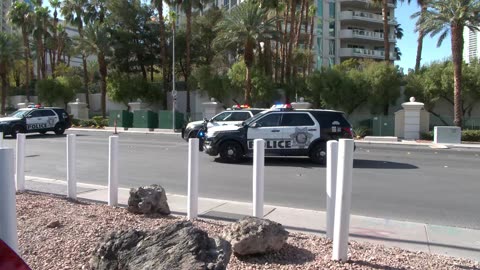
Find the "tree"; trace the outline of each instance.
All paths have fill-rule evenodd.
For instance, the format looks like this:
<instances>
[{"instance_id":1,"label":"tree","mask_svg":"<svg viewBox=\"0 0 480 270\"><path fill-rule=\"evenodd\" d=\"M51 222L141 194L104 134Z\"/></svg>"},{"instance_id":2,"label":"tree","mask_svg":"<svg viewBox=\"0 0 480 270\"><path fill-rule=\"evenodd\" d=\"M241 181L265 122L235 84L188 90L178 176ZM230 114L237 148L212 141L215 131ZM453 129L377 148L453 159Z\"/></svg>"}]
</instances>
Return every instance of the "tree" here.
<instances>
[{"instance_id":1,"label":"tree","mask_svg":"<svg viewBox=\"0 0 480 270\"><path fill-rule=\"evenodd\" d=\"M42 79L46 78L46 69L45 46L45 42L49 34L48 32L50 16L49 13L49 9L40 5L35 7L35 19L33 35L36 41L36 45L37 51L36 53L37 57L37 71L37 75Z\"/></svg>"},{"instance_id":2,"label":"tree","mask_svg":"<svg viewBox=\"0 0 480 270\"><path fill-rule=\"evenodd\" d=\"M247 0L231 10L219 24L217 28L219 31L217 41L226 47L234 45L243 48L243 55L246 67L245 90L245 96L244 94L245 103L250 104L251 100L252 81L251 80L251 70L254 63L254 50L260 41L270 40L275 37L275 18L268 19L267 16L268 11L262 8L257 4L251 0Z\"/></svg>"},{"instance_id":3,"label":"tree","mask_svg":"<svg viewBox=\"0 0 480 270\"><path fill-rule=\"evenodd\" d=\"M79 47L84 51L89 54L97 56L97 60L101 79L101 99L102 115L105 119L106 115L106 100L108 67L107 56L111 54L110 40L110 36L108 30L105 26L94 23L86 26L83 37L79 39Z\"/></svg>"},{"instance_id":4,"label":"tree","mask_svg":"<svg viewBox=\"0 0 480 270\"><path fill-rule=\"evenodd\" d=\"M418 71L420 68L422 56L423 44L423 40L425 36L426 33L422 29L418 29L417 32L418 32L417 47L416 58L415 67L415 71ZM417 4L420 6L421 10L421 14L425 14L427 10L427 0L416 0ZM409 4L410 2L410 0L409 0Z\"/></svg>"},{"instance_id":5,"label":"tree","mask_svg":"<svg viewBox=\"0 0 480 270\"><path fill-rule=\"evenodd\" d=\"M7 91L8 87L7 75L10 69L14 64L15 59L17 58L20 53L19 51L20 43L17 37L7 33L0 32L0 68L1 90L1 105L0 112L3 116L5 114L6 104Z\"/></svg>"},{"instance_id":6,"label":"tree","mask_svg":"<svg viewBox=\"0 0 480 270\"><path fill-rule=\"evenodd\" d=\"M29 35L33 26L33 11L27 3L23 2L15 2L12 6L9 14L9 18L12 24L20 28L22 33L24 52L25 68L25 72L26 80L25 85L27 100L29 100L30 96L30 91L29 87L30 85L30 81L33 76L33 72L31 69L30 61L31 57L29 38Z\"/></svg>"},{"instance_id":7,"label":"tree","mask_svg":"<svg viewBox=\"0 0 480 270\"><path fill-rule=\"evenodd\" d=\"M159 32L160 40L160 52L162 72L164 93L163 98L163 105L165 109L167 106L167 97L168 85L167 76L169 65L167 58L167 52L166 54L167 48L166 35L165 24L165 20L163 14L163 0L151 0L152 4L156 7L158 15L159 21L158 20L160 33Z\"/></svg>"},{"instance_id":8,"label":"tree","mask_svg":"<svg viewBox=\"0 0 480 270\"><path fill-rule=\"evenodd\" d=\"M441 33L436 46L440 46L449 33L451 34L451 44L452 58L454 69L454 124L459 127L462 127L462 73L463 51L464 41L463 36L464 28L466 27L474 31L479 29L480 19L479 15L480 11L480 2L476 0L452 0L448 1L438 0L431 0L427 2L427 10L424 12L417 12L412 15L412 18L418 18L416 30L422 31L426 34L430 33L431 37Z\"/></svg>"},{"instance_id":9,"label":"tree","mask_svg":"<svg viewBox=\"0 0 480 270\"><path fill-rule=\"evenodd\" d=\"M75 98L76 94L80 92L82 89L82 80L80 76L75 75L73 76L60 76L55 78L55 81L62 87L58 88L63 91L59 93L58 97L63 101L66 110L67 108L68 102L70 102Z\"/></svg>"},{"instance_id":10,"label":"tree","mask_svg":"<svg viewBox=\"0 0 480 270\"><path fill-rule=\"evenodd\" d=\"M54 79L50 78L39 80L36 83L36 90L40 101L48 106L53 106L56 101L58 101L64 91L64 86Z\"/></svg>"},{"instance_id":11,"label":"tree","mask_svg":"<svg viewBox=\"0 0 480 270\"><path fill-rule=\"evenodd\" d=\"M58 31L58 21L59 23L58 15L58 11L60 8L60 4L61 4L60 0L49 0L50 6L54 9L53 16L53 22L51 26L52 32L53 32L52 47L53 47L51 51L50 50L50 55L51 71L53 76L54 76L56 63L58 59L56 56L56 52L60 51L59 50Z\"/></svg>"},{"instance_id":12,"label":"tree","mask_svg":"<svg viewBox=\"0 0 480 270\"><path fill-rule=\"evenodd\" d=\"M83 33L85 13L85 7L88 1L89 0L64 0L61 8L61 12L67 22L71 23L73 25L77 26L78 33L81 40L83 37ZM87 61L87 57L83 51L81 51L83 71L83 75L84 85L86 92L86 101L88 108L90 104L89 91Z\"/></svg>"}]
</instances>

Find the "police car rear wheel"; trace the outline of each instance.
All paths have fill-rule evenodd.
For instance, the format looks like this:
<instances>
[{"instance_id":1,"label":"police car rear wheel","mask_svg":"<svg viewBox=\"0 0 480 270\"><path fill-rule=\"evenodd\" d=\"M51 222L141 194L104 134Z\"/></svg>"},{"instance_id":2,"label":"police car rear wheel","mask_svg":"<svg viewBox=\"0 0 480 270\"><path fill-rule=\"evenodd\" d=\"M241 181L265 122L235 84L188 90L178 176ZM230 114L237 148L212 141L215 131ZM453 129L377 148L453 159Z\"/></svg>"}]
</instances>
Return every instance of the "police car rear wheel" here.
<instances>
[{"instance_id":1,"label":"police car rear wheel","mask_svg":"<svg viewBox=\"0 0 480 270\"><path fill-rule=\"evenodd\" d=\"M60 124L58 124L55 126L55 130L54 131L56 135L60 135L64 134L65 130L64 126Z\"/></svg>"},{"instance_id":2,"label":"police car rear wheel","mask_svg":"<svg viewBox=\"0 0 480 270\"><path fill-rule=\"evenodd\" d=\"M220 147L220 151L219 151L221 159L226 162L232 163L239 162L241 159L243 155L241 147L238 143L231 141L230 142L226 142L221 145Z\"/></svg>"},{"instance_id":3,"label":"police car rear wheel","mask_svg":"<svg viewBox=\"0 0 480 270\"><path fill-rule=\"evenodd\" d=\"M326 162L326 147L325 143L320 143L316 145L315 145L310 152L310 158L314 163L324 165Z\"/></svg>"}]
</instances>

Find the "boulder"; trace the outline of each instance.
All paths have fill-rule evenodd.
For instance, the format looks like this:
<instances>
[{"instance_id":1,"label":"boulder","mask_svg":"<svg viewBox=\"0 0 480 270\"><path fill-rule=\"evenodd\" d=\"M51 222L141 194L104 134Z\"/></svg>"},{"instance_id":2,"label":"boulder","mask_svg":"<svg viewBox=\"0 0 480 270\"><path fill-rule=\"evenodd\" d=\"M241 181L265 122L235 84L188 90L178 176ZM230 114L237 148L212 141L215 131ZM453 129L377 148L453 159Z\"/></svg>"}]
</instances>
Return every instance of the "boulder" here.
<instances>
[{"instance_id":1,"label":"boulder","mask_svg":"<svg viewBox=\"0 0 480 270\"><path fill-rule=\"evenodd\" d=\"M185 221L181 221L156 230L148 232L133 230L112 232L103 239L96 248L90 261L90 269L105 270L128 269L210 269L217 270L226 269L231 253L231 247L230 243L220 238L210 238L206 232L193 226L191 222Z\"/></svg>"},{"instance_id":2,"label":"boulder","mask_svg":"<svg viewBox=\"0 0 480 270\"><path fill-rule=\"evenodd\" d=\"M226 227L223 234L224 238L231 243L233 251L236 255L246 255L263 254L280 250L285 244L289 234L281 224L265 219L253 217L246 217Z\"/></svg>"},{"instance_id":3,"label":"boulder","mask_svg":"<svg viewBox=\"0 0 480 270\"><path fill-rule=\"evenodd\" d=\"M134 213L150 215L153 214L169 215L171 213L168 204L165 189L158 185L150 185L150 186L135 188L130 189L130 196L128 200L128 206L127 210Z\"/></svg>"}]
</instances>

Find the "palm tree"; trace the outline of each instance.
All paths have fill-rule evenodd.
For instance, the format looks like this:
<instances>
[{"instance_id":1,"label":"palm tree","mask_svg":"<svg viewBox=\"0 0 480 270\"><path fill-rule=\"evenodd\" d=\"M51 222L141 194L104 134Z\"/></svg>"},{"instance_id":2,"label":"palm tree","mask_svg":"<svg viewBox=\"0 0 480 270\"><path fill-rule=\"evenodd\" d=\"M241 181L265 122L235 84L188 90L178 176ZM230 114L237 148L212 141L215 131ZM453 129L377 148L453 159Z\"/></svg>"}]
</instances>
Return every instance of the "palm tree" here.
<instances>
[{"instance_id":1,"label":"palm tree","mask_svg":"<svg viewBox=\"0 0 480 270\"><path fill-rule=\"evenodd\" d=\"M29 88L30 84L31 76L33 72L30 68L30 63L31 55L29 37L32 28L33 22L33 11L27 3L23 2L15 2L11 8L9 14L9 18L12 24L13 25L19 27L21 30L23 42L24 51L25 67L25 71L26 81L25 85L27 100L29 100L30 96L30 90Z\"/></svg>"},{"instance_id":2,"label":"palm tree","mask_svg":"<svg viewBox=\"0 0 480 270\"><path fill-rule=\"evenodd\" d=\"M390 42L389 38L390 34L389 17L389 9L388 4L392 2L389 0L373 0L373 4L380 5L382 10L383 24L383 28L384 48L384 59L386 62L390 62ZM392 0L394 4L397 0Z\"/></svg>"},{"instance_id":3,"label":"palm tree","mask_svg":"<svg viewBox=\"0 0 480 270\"><path fill-rule=\"evenodd\" d=\"M51 51L50 50L50 55L51 71L53 76L55 76L55 68L56 62L59 58L56 58L56 54L58 51L59 43L57 35L58 33L58 21L59 23L58 14L58 10L60 7L60 0L49 0L50 6L54 9L53 18L52 30L53 34L53 47Z\"/></svg>"},{"instance_id":4,"label":"palm tree","mask_svg":"<svg viewBox=\"0 0 480 270\"><path fill-rule=\"evenodd\" d=\"M88 24L85 28L83 37L79 39L79 46L81 50L88 54L97 56L97 60L101 79L101 101L102 115L105 119L106 115L106 103L107 75L108 65L106 57L110 54L111 49L110 44L110 36L107 28L103 24L97 23L92 24Z\"/></svg>"},{"instance_id":5,"label":"palm tree","mask_svg":"<svg viewBox=\"0 0 480 270\"><path fill-rule=\"evenodd\" d=\"M154 5L157 10L158 15L159 19L160 45L160 52L162 68L163 84L164 89L163 104L164 108L168 107L167 106L167 97L166 97L168 86L167 76L169 64L167 61L166 47L167 49L166 37L165 22L163 14L163 0L152 0L152 4Z\"/></svg>"},{"instance_id":6,"label":"palm tree","mask_svg":"<svg viewBox=\"0 0 480 270\"><path fill-rule=\"evenodd\" d=\"M89 0L64 0L61 8L61 12L67 22L71 23L72 25L76 25L80 39L84 38L83 37L83 28L85 13L85 7ZM87 64L87 59L86 55L82 52L83 77L86 96L86 102L89 107L89 87L88 89L89 84Z\"/></svg>"},{"instance_id":7,"label":"palm tree","mask_svg":"<svg viewBox=\"0 0 480 270\"><path fill-rule=\"evenodd\" d=\"M40 74L36 74L42 79L46 78L46 73L45 50L45 42L48 35L48 26L50 17L49 14L49 9L45 7L37 6L35 9L35 21L33 35L36 39L37 51L37 70L40 70Z\"/></svg>"},{"instance_id":8,"label":"palm tree","mask_svg":"<svg viewBox=\"0 0 480 270\"><path fill-rule=\"evenodd\" d=\"M418 31L417 48L416 58L415 67L415 71L419 71L421 63L422 55L423 44L423 40L425 36L425 32L424 31L419 29ZM419 5L421 9L421 13L424 14L427 10L427 3L426 5L427 0L416 0L417 4Z\"/></svg>"},{"instance_id":9,"label":"palm tree","mask_svg":"<svg viewBox=\"0 0 480 270\"><path fill-rule=\"evenodd\" d=\"M246 67L245 92L244 98L247 104L251 104L251 92L252 88L251 75L251 70L254 60L254 50L259 42L273 39L276 35L276 31L275 18L267 18L268 11L251 0L247 0L231 10L220 23L216 27L219 31L216 41L221 44L227 47L234 45L235 46L243 46L243 54Z\"/></svg>"},{"instance_id":10,"label":"palm tree","mask_svg":"<svg viewBox=\"0 0 480 270\"><path fill-rule=\"evenodd\" d=\"M440 46L449 33L451 34L451 44L452 58L454 69L454 124L459 127L462 127L462 120L463 116L462 111L462 73L463 51L464 41L463 36L464 28L466 27L474 31L479 30L480 20L479 14L480 12L480 2L477 0L451 0L447 1L441 0L431 0L427 2L427 8L425 12L420 11L413 14L411 18L419 18L416 25L416 29L426 34L430 33L431 37L441 33L436 46Z\"/></svg>"},{"instance_id":11,"label":"palm tree","mask_svg":"<svg viewBox=\"0 0 480 270\"><path fill-rule=\"evenodd\" d=\"M0 68L1 90L1 105L0 112L3 116L5 114L6 102L8 84L7 79L7 75L9 71L9 68L13 66L16 59L20 53L20 42L17 37L7 33L0 32Z\"/></svg>"}]
</instances>

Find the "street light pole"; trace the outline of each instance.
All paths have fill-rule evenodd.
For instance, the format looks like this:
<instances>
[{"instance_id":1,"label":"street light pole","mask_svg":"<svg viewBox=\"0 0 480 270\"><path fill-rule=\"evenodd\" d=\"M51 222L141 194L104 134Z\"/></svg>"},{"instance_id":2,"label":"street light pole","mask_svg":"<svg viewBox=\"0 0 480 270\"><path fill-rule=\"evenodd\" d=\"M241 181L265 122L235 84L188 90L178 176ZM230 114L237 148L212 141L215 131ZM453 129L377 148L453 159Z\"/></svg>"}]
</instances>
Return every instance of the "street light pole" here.
<instances>
[{"instance_id":1,"label":"street light pole","mask_svg":"<svg viewBox=\"0 0 480 270\"><path fill-rule=\"evenodd\" d=\"M173 30L172 53L172 82L172 129L174 133L175 131L175 112L176 102L177 92L175 88L175 38L176 20L176 16L177 8L175 3L174 8L174 17L172 21L173 21Z\"/></svg>"}]
</instances>

